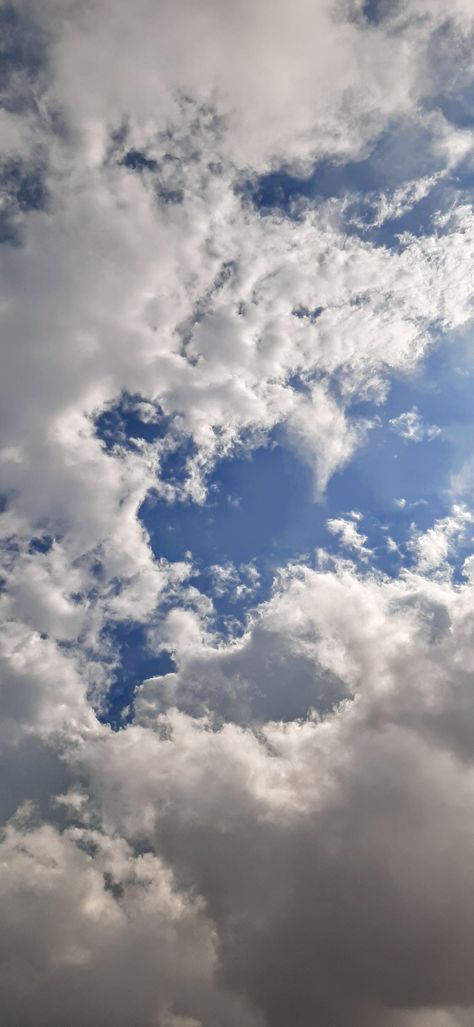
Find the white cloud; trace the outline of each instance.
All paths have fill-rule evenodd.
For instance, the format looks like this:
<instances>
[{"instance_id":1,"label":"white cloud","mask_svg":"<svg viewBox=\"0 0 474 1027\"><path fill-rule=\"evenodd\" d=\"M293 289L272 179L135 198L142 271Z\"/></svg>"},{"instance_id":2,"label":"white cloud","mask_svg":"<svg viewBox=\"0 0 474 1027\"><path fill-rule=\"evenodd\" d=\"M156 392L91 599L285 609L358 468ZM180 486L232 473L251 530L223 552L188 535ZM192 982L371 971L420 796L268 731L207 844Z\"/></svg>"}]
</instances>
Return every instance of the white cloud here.
<instances>
[{"instance_id":1,"label":"white cloud","mask_svg":"<svg viewBox=\"0 0 474 1027\"><path fill-rule=\"evenodd\" d=\"M222 565L216 564L209 567L213 582L213 595L220 596L227 594L235 600L251 596L259 586L260 575L254 564L241 564L238 568L230 561Z\"/></svg>"},{"instance_id":2,"label":"white cloud","mask_svg":"<svg viewBox=\"0 0 474 1027\"><path fill-rule=\"evenodd\" d=\"M335 535L340 537L341 545L345 548L352 549L363 559L367 559L373 551L364 544L367 542L367 536L358 532L356 525L352 519L341 517L339 518L330 518L327 522L327 526L330 532Z\"/></svg>"},{"instance_id":3,"label":"white cloud","mask_svg":"<svg viewBox=\"0 0 474 1027\"><path fill-rule=\"evenodd\" d=\"M472 512L464 506L458 504L453 506L451 513L445 517L435 521L434 526L423 532L414 531L410 546L417 558L417 565L422 574L434 571L450 571L448 559L455 551L456 545L465 540L467 528L474 520Z\"/></svg>"},{"instance_id":4,"label":"white cloud","mask_svg":"<svg viewBox=\"0 0 474 1027\"><path fill-rule=\"evenodd\" d=\"M427 440L431 440L437 437L441 434L441 429L435 425L427 425L423 420L417 409L413 408L412 410L401 413L398 417L390 419L389 423L394 431L407 441L420 442Z\"/></svg>"}]
</instances>

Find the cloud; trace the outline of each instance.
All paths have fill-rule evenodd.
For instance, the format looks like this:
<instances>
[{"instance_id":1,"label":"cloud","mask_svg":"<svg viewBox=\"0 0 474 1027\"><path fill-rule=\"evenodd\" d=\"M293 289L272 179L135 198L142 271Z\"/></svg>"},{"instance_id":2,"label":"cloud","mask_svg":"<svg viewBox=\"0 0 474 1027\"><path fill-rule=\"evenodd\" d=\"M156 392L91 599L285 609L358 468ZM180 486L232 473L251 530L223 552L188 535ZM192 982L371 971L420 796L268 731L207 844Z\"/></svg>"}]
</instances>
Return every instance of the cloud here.
<instances>
[{"instance_id":1,"label":"cloud","mask_svg":"<svg viewBox=\"0 0 474 1027\"><path fill-rule=\"evenodd\" d=\"M204 504L215 466L274 438L312 469L315 500L324 505L331 481L367 442L394 377L408 379L429 350L467 328L472 319L473 216L466 189L419 225L408 217L393 246L371 230L410 213L463 170L471 157L472 132L448 119L449 102L468 94L472 77L472 6L457 0L447 20L443 4L414 0L393 6L345 3L162 2L15 0L0 15L5 63L0 79L0 312L4 353L0 383L1 695L2 836L2 1019L9 1025L124 1027L303 1027L462 1027L472 1020L472 768L472 585L468 555L462 585L451 573L473 518L460 504L411 535L412 566L393 579L374 572L358 516L324 512L328 530L361 559L361 573L347 560L287 562L275 551L269 568L212 557L210 594L198 589L192 537L178 560L156 557L141 518L145 501L155 499L173 516L179 504ZM106 723L107 693L120 667L120 627L143 632L151 659L166 650L175 662L170 674L136 670L137 693L119 732ZM354 186L320 201L309 189L287 207L258 208L251 191L262 175L315 176L323 162L354 174ZM218 633L217 601L249 597L267 575L274 587L233 634ZM405 439L426 440L434 435L414 407L388 422ZM351 216L361 203L355 168L373 160L381 184L368 189L366 218Z\"/></svg>"},{"instance_id":2,"label":"cloud","mask_svg":"<svg viewBox=\"0 0 474 1027\"><path fill-rule=\"evenodd\" d=\"M230 995L226 1008L219 996L213 997L210 986L214 956L214 937L199 900L176 890L170 870L150 852L139 855L121 838L110 838L91 828L69 828L61 832L51 826L35 823L34 810L24 806L6 829L2 844L2 903L4 910L3 952L9 967L1 976L4 989L3 1014L10 1022L21 1016L41 1024L59 1023L66 1009L70 1023L81 1027L88 1018L98 1025L109 1024L111 1015L116 1024L129 1025L138 1015L142 1022L159 1022L173 1027L201 1023L201 1016L214 1023L236 1024L245 1010ZM80 1002L70 1002L70 991L80 995ZM28 923L28 936L23 933L23 923ZM24 978L25 959L30 971Z\"/></svg>"},{"instance_id":3,"label":"cloud","mask_svg":"<svg viewBox=\"0 0 474 1027\"><path fill-rule=\"evenodd\" d=\"M414 532L410 545L417 558L417 564L421 573L426 573L440 569L449 570L448 557L456 552L456 546L465 540L466 530L473 521L472 512L462 505L454 505L451 513L444 518L437 520L431 528L424 532Z\"/></svg>"},{"instance_id":4,"label":"cloud","mask_svg":"<svg viewBox=\"0 0 474 1027\"><path fill-rule=\"evenodd\" d=\"M427 439L428 441L438 437L441 433L441 429L435 425L426 425L415 407L413 410L402 413L397 417L389 420L389 423L394 431L407 441L421 442Z\"/></svg>"},{"instance_id":5,"label":"cloud","mask_svg":"<svg viewBox=\"0 0 474 1027\"><path fill-rule=\"evenodd\" d=\"M326 522L330 533L340 537L341 544L344 548L353 549L362 559L366 559L370 556L372 551L364 545L367 541L367 536L361 534L357 529L353 519L345 518L331 518ZM356 523L359 518L355 517Z\"/></svg>"},{"instance_id":6,"label":"cloud","mask_svg":"<svg viewBox=\"0 0 474 1027\"><path fill-rule=\"evenodd\" d=\"M337 1023L418 1024L431 1008L434 1015L473 1001L470 968L470 837L464 826L472 800L472 740L468 720L470 651L466 618L470 621L471 591L414 578L399 582L358 578L345 570L339 574L297 571L274 602L281 634L290 648L305 651L305 625L293 634L303 609L311 617L314 667L336 671L357 700L342 703L324 717L265 724L256 732L228 723L220 727L179 712L153 717L149 706L146 722L86 747L79 758L89 777L89 792L108 829L151 843L176 867L181 885L199 890L219 936L219 980L248 998L271 1024L287 1021L290 1007L297 1024L323 1016ZM191 678L208 679L212 664L210 652L200 665L195 661ZM252 687L261 685L260 672Z\"/></svg>"}]
</instances>

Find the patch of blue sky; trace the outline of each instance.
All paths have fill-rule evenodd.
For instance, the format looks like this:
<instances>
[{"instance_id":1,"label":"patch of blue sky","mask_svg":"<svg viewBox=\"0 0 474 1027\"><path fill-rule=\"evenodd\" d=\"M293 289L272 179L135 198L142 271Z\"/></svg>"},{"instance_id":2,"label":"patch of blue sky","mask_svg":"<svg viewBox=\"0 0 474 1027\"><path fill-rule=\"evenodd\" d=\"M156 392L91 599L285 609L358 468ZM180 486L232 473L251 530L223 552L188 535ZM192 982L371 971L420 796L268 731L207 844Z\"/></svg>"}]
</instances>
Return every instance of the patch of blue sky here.
<instances>
[{"instance_id":1,"label":"patch of blue sky","mask_svg":"<svg viewBox=\"0 0 474 1027\"><path fill-rule=\"evenodd\" d=\"M44 534L33 537L30 541L29 548L30 553L39 553L45 555L52 549L54 542L53 537L47 534Z\"/></svg>"},{"instance_id":2,"label":"patch of blue sky","mask_svg":"<svg viewBox=\"0 0 474 1027\"><path fill-rule=\"evenodd\" d=\"M396 122L379 137L369 153L359 159L346 162L319 161L308 176L303 177L284 167L264 174L240 186L243 197L248 200L264 215L277 211L291 218L299 218L307 206L319 205L329 200L345 200L344 207L341 211L341 224L347 235L357 235L377 245L400 248L399 236L405 232L420 235L433 232L435 215L445 212L458 202L471 198L474 176L470 162L461 162L454 172L447 172L441 150L434 145L437 128L427 117L425 126L417 122ZM401 197L381 218L380 197L389 198L405 187L408 191L405 198ZM463 103L462 97L458 99L458 118L462 120ZM417 193L417 184L424 181L427 185Z\"/></svg>"},{"instance_id":3,"label":"patch of blue sky","mask_svg":"<svg viewBox=\"0 0 474 1027\"><path fill-rule=\"evenodd\" d=\"M125 167L131 170L140 171L156 171L158 168L158 164L156 160L147 156L144 152L135 149L131 149L126 152L120 163Z\"/></svg>"},{"instance_id":4,"label":"patch of blue sky","mask_svg":"<svg viewBox=\"0 0 474 1027\"><path fill-rule=\"evenodd\" d=\"M45 207L47 199L47 193L44 178L43 169L39 168L33 169L26 167L19 160L9 160L1 166L0 177L0 187L3 194L7 194L14 199L20 211L38 210Z\"/></svg>"},{"instance_id":5,"label":"patch of blue sky","mask_svg":"<svg viewBox=\"0 0 474 1027\"><path fill-rule=\"evenodd\" d=\"M116 673L109 689L103 699L103 704L97 715L101 721L110 725L116 731L129 722L133 716L133 700L136 689L140 682L152 676L160 676L168 673L174 669L174 663L170 654L164 650L158 653L152 651L148 644L145 626L134 623L110 622L104 633L104 638L118 662Z\"/></svg>"},{"instance_id":6,"label":"patch of blue sky","mask_svg":"<svg viewBox=\"0 0 474 1027\"><path fill-rule=\"evenodd\" d=\"M365 0L361 8L361 14L369 24L378 25L390 12L393 8L398 6L396 0Z\"/></svg>"},{"instance_id":7,"label":"patch of blue sky","mask_svg":"<svg viewBox=\"0 0 474 1027\"><path fill-rule=\"evenodd\" d=\"M432 103L433 108L441 111L448 121L459 128L470 129L474 127L474 86L471 85L458 94L441 94L433 98Z\"/></svg>"},{"instance_id":8,"label":"patch of blue sky","mask_svg":"<svg viewBox=\"0 0 474 1027\"><path fill-rule=\"evenodd\" d=\"M247 454L219 462L208 478L209 495L207 502L199 506L190 502L171 506L150 497L142 507L141 516L149 532L157 554L171 560L180 560L188 550L204 567L230 562L237 564L249 562L257 555L261 564L277 566L282 558L289 558L298 549L304 552L311 535L307 518L323 522L323 511L309 503L312 487L311 472L273 437L268 443Z\"/></svg>"},{"instance_id":9,"label":"patch of blue sky","mask_svg":"<svg viewBox=\"0 0 474 1027\"><path fill-rule=\"evenodd\" d=\"M270 594L274 573L279 565L297 555L309 556L314 538L327 533L324 526L327 514L323 508L312 503L312 481L310 472L288 449L275 443L257 449L247 456L221 461L209 477L209 498L203 506L189 501L170 504L150 496L141 507L140 516L149 533L155 556L172 561L182 560L191 550L195 573L188 583L214 599L215 628L225 636L230 625L234 632L243 626L247 611ZM107 634L119 658L119 665L101 716L116 729L127 721L129 715L121 712L132 703L136 686L143 678L168 672L174 665L166 652L156 655L148 649L145 627L120 623L107 626ZM221 595L215 587L214 565L234 564L238 568L254 559L259 573L258 584L249 592L224 591Z\"/></svg>"},{"instance_id":10,"label":"patch of blue sky","mask_svg":"<svg viewBox=\"0 0 474 1027\"><path fill-rule=\"evenodd\" d=\"M141 508L141 516L150 536L155 555L172 561L181 560L191 551L197 573L193 583L213 598L218 622L229 617L243 617L250 606L267 597L277 568L289 561L302 558L311 561L317 548L323 547L336 554L338 542L327 528L327 520L354 508L369 510L374 488L370 479L377 478L378 464L385 459L381 446L377 448L377 457L366 481L354 463L333 478L323 503L314 503L312 472L288 447L282 432L275 432L268 445L260 447L247 456L228 459L218 464L209 478L209 498L202 506L188 502L171 505L149 498ZM237 568L253 561L260 576L258 588L237 598L232 592L223 595L213 594L211 567L232 564ZM387 505L397 508L392 504L379 503L380 513L385 514ZM372 517L373 527L371 534L377 531L377 518ZM363 450L356 463L365 464Z\"/></svg>"},{"instance_id":11,"label":"patch of blue sky","mask_svg":"<svg viewBox=\"0 0 474 1027\"><path fill-rule=\"evenodd\" d=\"M134 451L143 443L155 443L161 440L163 444L160 455L160 478L162 482L177 488L185 484L189 471L189 463L196 452L196 446L192 438L176 428L174 418L164 414L160 407L154 405L140 396L123 393L118 401L110 404L99 413L94 422L95 433L107 451L111 452L118 447L125 450Z\"/></svg>"},{"instance_id":12,"label":"patch of blue sky","mask_svg":"<svg viewBox=\"0 0 474 1027\"><path fill-rule=\"evenodd\" d=\"M357 192L365 193L394 188L409 180L434 171L433 158L414 157L409 151L411 133L401 133L398 127L382 134L370 154L361 159L343 163L327 160L319 161L308 176L299 176L284 168L263 174L244 188L259 209L279 208L288 213L294 200L300 197L321 200L340 197Z\"/></svg>"},{"instance_id":13,"label":"patch of blue sky","mask_svg":"<svg viewBox=\"0 0 474 1027\"><path fill-rule=\"evenodd\" d=\"M117 446L131 449L135 448L134 440L141 440L147 442L152 442L165 437L169 432L172 419L164 415L159 407L152 408L151 404L147 403L148 416L144 415L140 405L143 401L141 396L123 393L118 401L110 404L102 410L95 420L95 433L108 451Z\"/></svg>"},{"instance_id":14,"label":"patch of blue sky","mask_svg":"<svg viewBox=\"0 0 474 1027\"><path fill-rule=\"evenodd\" d=\"M0 243L18 244L21 240L22 217L30 211L45 209L48 201L48 194L45 177L45 168L39 164L35 167L27 167L19 160L9 159L0 164L0 198L1 202L0 221Z\"/></svg>"},{"instance_id":15,"label":"patch of blue sky","mask_svg":"<svg viewBox=\"0 0 474 1027\"><path fill-rule=\"evenodd\" d=\"M174 441L170 449L163 454L160 465L160 477L162 481L175 487L181 486L185 484L189 474L189 466L190 462L197 451L196 443L188 436L182 436Z\"/></svg>"},{"instance_id":16,"label":"patch of blue sky","mask_svg":"<svg viewBox=\"0 0 474 1027\"><path fill-rule=\"evenodd\" d=\"M300 559L313 563L317 549L356 561L362 571L373 568L394 577L414 564L417 555L410 545L414 532L427 531L436 520L448 515L454 501L468 501L470 497L453 491L453 481L474 452L474 413L471 402L474 371L474 344L469 336L438 345L415 374L392 379L389 393L383 407L366 402L353 405L350 414L374 419L376 423L350 462L330 480L323 502L315 503L311 470L289 446L283 429L274 430L265 446L218 462L208 477L208 499L201 505L188 500L170 503L150 494L141 507L140 517L149 534L155 556L174 562L192 556L194 571L189 584L214 601L214 628L224 636L243 629L248 611L269 597L276 570L287 562ZM120 662L103 717L117 727L124 722L121 711L131 703L135 687L145 677L169 672L173 665L168 653L153 653L148 647L146 629L133 623L108 626ZM102 415L101 431L109 446L116 434L144 432L152 440L157 429L163 437L167 424L143 424L128 396L119 408ZM359 515L353 522L369 553L345 547L341 536L328 528L328 520L351 517L353 510ZM168 482L184 481L190 452L185 444L168 453L161 470ZM461 565L472 544L469 534L454 556L455 579L461 581ZM215 567L232 567L235 580L226 588L217 587ZM415 438L407 437L402 416L414 412L419 429ZM257 573L250 588L244 572L250 563Z\"/></svg>"},{"instance_id":17,"label":"patch of blue sky","mask_svg":"<svg viewBox=\"0 0 474 1027\"><path fill-rule=\"evenodd\" d=\"M324 308L320 306L315 307L310 309L304 306L294 307L292 312L293 316L305 320L310 323L315 323L323 312ZM298 388L299 380L297 374L290 379L290 383L294 388Z\"/></svg>"},{"instance_id":18,"label":"patch of blue sky","mask_svg":"<svg viewBox=\"0 0 474 1027\"><path fill-rule=\"evenodd\" d=\"M397 542L406 538L409 524L414 522L421 531L430 526L434 519L445 515L453 501L452 480L473 453L474 419L471 400L474 368L471 340L464 339L435 348L416 375L394 378L384 407L367 403L355 405L350 413L379 419L349 464L331 479L323 503L314 503L311 471L288 446L280 429L273 433L268 444L248 454L219 462L209 477L209 500L201 506L189 502L170 505L150 497L140 510L157 556L179 561L189 550L201 569L230 562L237 566L255 560L266 581L275 568L288 560L311 553L319 546L335 549L335 541L326 529L326 520L354 509L367 514L362 526L371 543L384 524ZM417 441L402 436L390 422L415 409L427 432ZM431 426L439 427L439 432L428 432Z\"/></svg>"},{"instance_id":19,"label":"patch of blue sky","mask_svg":"<svg viewBox=\"0 0 474 1027\"><path fill-rule=\"evenodd\" d=\"M332 503L341 505L352 496L352 505L363 512L370 511L370 516L361 523L371 545L373 539L369 521L385 525L387 533L400 547L399 552L391 553L380 549L379 567L388 573L413 565L415 557L407 546L413 524L417 531L425 531L432 527L434 521L448 515L454 501L470 503L469 489L462 488L462 471L472 458L474 446L474 413L472 407L472 392L474 369L474 352L472 339L465 338L432 351L417 375L393 381L386 404L379 410L380 424L372 430L367 441L341 475L335 476L328 490ZM400 435L390 422L395 421L404 413L415 410L424 429L418 441ZM458 567L467 550L461 546L457 555ZM368 404L359 407L361 412L368 412ZM440 431L430 433L433 426Z\"/></svg>"},{"instance_id":20,"label":"patch of blue sky","mask_svg":"<svg viewBox=\"0 0 474 1027\"><path fill-rule=\"evenodd\" d=\"M157 201L163 204L179 204L183 202L184 193L182 185L180 160L171 154L165 154L159 162L142 151L135 149L129 149L118 163L129 171L136 172L140 174L147 173L153 176Z\"/></svg>"}]
</instances>

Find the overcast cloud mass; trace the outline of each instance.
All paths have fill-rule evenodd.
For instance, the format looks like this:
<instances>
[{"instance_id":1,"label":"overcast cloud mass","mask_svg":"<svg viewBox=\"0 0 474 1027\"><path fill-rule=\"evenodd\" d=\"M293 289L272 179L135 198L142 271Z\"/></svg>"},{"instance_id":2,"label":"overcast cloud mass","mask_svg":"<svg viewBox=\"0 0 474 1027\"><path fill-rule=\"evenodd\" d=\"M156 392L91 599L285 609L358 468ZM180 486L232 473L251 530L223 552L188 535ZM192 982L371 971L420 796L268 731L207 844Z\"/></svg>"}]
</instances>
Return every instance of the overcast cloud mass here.
<instances>
[{"instance_id":1,"label":"overcast cloud mass","mask_svg":"<svg viewBox=\"0 0 474 1027\"><path fill-rule=\"evenodd\" d=\"M469 1027L474 1023L474 462L473 357L474 5L470 0L96 0L13 0L0 6L0 530L1 558L0 1021L8 1027Z\"/></svg>"}]
</instances>

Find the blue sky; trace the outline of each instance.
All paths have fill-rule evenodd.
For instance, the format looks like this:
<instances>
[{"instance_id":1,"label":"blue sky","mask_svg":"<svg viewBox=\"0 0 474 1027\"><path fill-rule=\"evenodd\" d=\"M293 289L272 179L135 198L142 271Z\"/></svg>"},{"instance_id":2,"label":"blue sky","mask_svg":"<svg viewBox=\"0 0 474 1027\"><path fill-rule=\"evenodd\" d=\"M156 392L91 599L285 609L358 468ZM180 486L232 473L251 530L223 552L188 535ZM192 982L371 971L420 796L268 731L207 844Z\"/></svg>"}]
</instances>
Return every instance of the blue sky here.
<instances>
[{"instance_id":1,"label":"blue sky","mask_svg":"<svg viewBox=\"0 0 474 1027\"><path fill-rule=\"evenodd\" d=\"M448 339L438 332L427 355L412 372L390 377L384 403L354 402L351 413L369 419L373 426L349 463L334 474L323 497L315 501L312 471L290 445L283 428L273 430L260 446L218 461L206 478L207 495L204 502L160 500L152 491L139 510L139 517L149 535L154 557L172 562L192 558L192 585L212 600L214 625L225 639L244 630L249 612L270 597L275 575L280 567L296 559L314 566L318 550L355 559L363 573L376 570L393 577L416 564L416 554L409 549L414 533L427 531L435 521L447 516L454 502L470 499L455 481L472 454L474 426L471 401L473 371L472 336L470 331ZM145 629L126 623L112 628L119 661L104 715L116 726L123 724L122 708L128 708L140 679L167 673L175 666L169 652L152 653ZM134 437L151 442L173 433L170 419L160 415L156 424L144 424L130 408L131 398L101 415L96 424L97 433L109 448L118 443L132 446ZM353 513L371 551L370 560L341 546L341 538L329 530L327 522ZM187 461L194 451L189 438L177 442L162 464L162 478L176 486L186 481ZM223 592L216 584L213 567L233 565L237 579ZM407 436L404 426L391 423L413 410L421 427L415 437ZM236 580L245 582L246 566L252 564L259 576L251 589L236 595ZM458 579L472 541L469 537L452 559L453 571ZM403 218L405 231L417 231L417 209ZM347 172L347 189L351 188L350 172L337 167L334 174L336 184ZM286 208L300 191L289 192ZM277 181L295 181L275 174ZM358 189L357 177L351 184Z\"/></svg>"}]
</instances>

